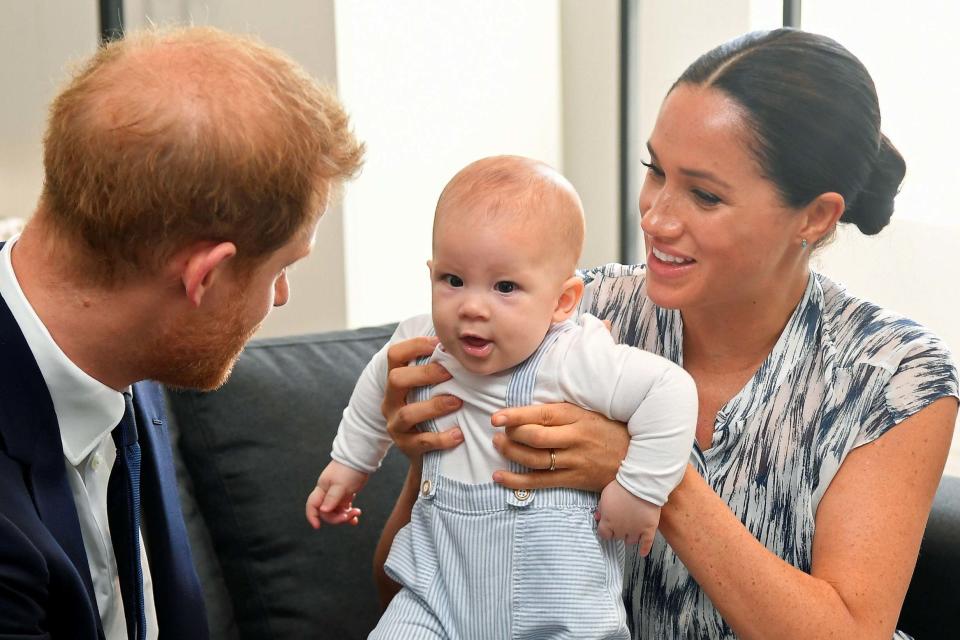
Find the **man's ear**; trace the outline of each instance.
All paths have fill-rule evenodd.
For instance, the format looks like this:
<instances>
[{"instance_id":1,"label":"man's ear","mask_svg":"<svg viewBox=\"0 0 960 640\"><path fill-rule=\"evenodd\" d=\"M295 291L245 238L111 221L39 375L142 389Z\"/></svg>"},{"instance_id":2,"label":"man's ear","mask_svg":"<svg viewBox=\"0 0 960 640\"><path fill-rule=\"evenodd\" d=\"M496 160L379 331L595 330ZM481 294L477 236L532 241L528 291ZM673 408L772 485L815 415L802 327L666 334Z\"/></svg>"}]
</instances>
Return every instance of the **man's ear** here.
<instances>
[{"instance_id":1,"label":"man's ear","mask_svg":"<svg viewBox=\"0 0 960 640\"><path fill-rule=\"evenodd\" d=\"M819 195L803 209L804 221L800 229L800 239L806 239L811 245L815 245L819 240L827 235L836 225L845 210L845 200L841 194L834 192L827 192Z\"/></svg>"},{"instance_id":2,"label":"man's ear","mask_svg":"<svg viewBox=\"0 0 960 640\"><path fill-rule=\"evenodd\" d=\"M581 299L584 292L584 281L578 276L572 276L563 283L561 292L554 312L552 318L552 322L560 322L569 318L575 311Z\"/></svg>"},{"instance_id":3,"label":"man's ear","mask_svg":"<svg viewBox=\"0 0 960 640\"><path fill-rule=\"evenodd\" d=\"M199 244L189 250L186 254L185 259L181 256L180 279L188 299L194 307L199 307L205 294L227 267L229 260L235 256L237 251L236 246L230 242L206 243Z\"/></svg>"}]
</instances>

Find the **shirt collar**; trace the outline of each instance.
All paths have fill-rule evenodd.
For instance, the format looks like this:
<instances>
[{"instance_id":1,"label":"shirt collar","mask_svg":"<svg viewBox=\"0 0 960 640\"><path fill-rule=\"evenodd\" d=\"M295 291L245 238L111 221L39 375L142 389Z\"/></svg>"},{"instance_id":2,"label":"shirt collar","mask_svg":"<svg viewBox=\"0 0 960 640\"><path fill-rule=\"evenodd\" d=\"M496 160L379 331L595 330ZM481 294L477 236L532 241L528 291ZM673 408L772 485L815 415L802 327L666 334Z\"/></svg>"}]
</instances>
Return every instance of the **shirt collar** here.
<instances>
[{"instance_id":1,"label":"shirt collar","mask_svg":"<svg viewBox=\"0 0 960 640\"><path fill-rule=\"evenodd\" d=\"M125 410L125 404L122 393L103 384L82 370L67 357L56 343L22 291L12 265L11 254L17 238L13 237L0 250L0 292L17 322L37 363L51 396L59 425L65 458L74 466L79 465L119 422Z\"/></svg>"}]
</instances>

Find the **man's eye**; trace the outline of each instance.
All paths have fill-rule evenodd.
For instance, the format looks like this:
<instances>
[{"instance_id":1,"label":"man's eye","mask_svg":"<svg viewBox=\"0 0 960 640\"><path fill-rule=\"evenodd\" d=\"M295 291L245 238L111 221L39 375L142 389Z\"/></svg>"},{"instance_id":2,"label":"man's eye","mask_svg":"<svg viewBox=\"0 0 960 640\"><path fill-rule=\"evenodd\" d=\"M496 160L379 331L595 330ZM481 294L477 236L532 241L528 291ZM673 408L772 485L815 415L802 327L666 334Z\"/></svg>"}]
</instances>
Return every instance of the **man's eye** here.
<instances>
[{"instance_id":1,"label":"man's eye","mask_svg":"<svg viewBox=\"0 0 960 640\"><path fill-rule=\"evenodd\" d=\"M463 280L458 276L451 274L445 274L442 279L448 284L453 287L462 287L464 284Z\"/></svg>"},{"instance_id":2,"label":"man's eye","mask_svg":"<svg viewBox=\"0 0 960 640\"><path fill-rule=\"evenodd\" d=\"M496 283L495 288L497 292L505 294L512 293L518 288L516 284L512 282L506 281L501 281Z\"/></svg>"}]
</instances>

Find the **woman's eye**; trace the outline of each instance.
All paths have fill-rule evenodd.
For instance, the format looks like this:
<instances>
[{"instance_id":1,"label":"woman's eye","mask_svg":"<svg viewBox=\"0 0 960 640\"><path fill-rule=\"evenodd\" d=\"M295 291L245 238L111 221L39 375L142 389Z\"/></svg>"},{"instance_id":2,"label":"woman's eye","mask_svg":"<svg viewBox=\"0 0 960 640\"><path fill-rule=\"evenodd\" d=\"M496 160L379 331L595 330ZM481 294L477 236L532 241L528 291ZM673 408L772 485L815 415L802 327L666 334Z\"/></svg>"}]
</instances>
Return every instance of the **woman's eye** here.
<instances>
[{"instance_id":1,"label":"woman's eye","mask_svg":"<svg viewBox=\"0 0 960 640\"><path fill-rule=\"evenodd\" d=\"M720 203L721 199L717 196L711 193L698 189L693 189L692 192L699 201L705 205L712 206Z\"/></svg>"},{"instance_id":2,"label":"woman's eye","mask_svg":"<svg viewBox=\"0 0 960 640\"><path fill-rule=\"evenodd\" d=\"M442 278L446 283L453 287L462 287L464 284L463 280L458 276L451 274L445 274Z\"/></svg>"},{"instance_id":3,"label":"woman's eye","mask_svg":"<svg viewBox=\"0 0 960 640\"><path fill-rule=\"evenodd\" d=\"M647 168L648 172L658 177L663 177L664 173L661 168L656 165L653 161L648 162L640 160L640 162L643 166Z\"/></svg>"},{"instance_id":4,"label":"woman's eye","mask_svg":"<svg viewBox=\"0 0 960 640\"><path fill-rule=\"evenodd\" d=\"M517 285L515 283L507 281L501 281L496 283L495 288L497 292L504 294L512 293L517 289Z\"/></svg>"}]
</instances>

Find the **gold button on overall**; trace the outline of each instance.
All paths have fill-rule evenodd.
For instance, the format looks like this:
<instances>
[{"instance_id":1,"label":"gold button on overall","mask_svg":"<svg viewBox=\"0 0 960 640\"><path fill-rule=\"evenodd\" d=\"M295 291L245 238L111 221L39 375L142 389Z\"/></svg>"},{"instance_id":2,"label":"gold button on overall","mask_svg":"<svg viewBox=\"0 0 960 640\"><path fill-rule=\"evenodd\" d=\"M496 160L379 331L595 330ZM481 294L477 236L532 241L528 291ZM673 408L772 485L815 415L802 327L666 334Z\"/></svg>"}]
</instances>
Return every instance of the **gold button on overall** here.
<instances>
[{"instance_id":1,"label":"gold button on overall","mask_svg":"<svg viewBox=\"0 0 960 640\"><path fill-rule=\"evenodd\" d=\"M424 495L428 495L430 491L431 485L430 481L429 480L425 480L422 484L422 494Z\"/></svg>"},{"instance_id":2,"label":"gold button on overall","mask_svg":"<svg viewBox=\"0 0 960 640\"><path fill-rule=\"evenodd\" d=\"M530 496L531 492L526 489L519 489L514 491L514 494L517 500L526 501Z\"/></svg>"}]
</instances>

